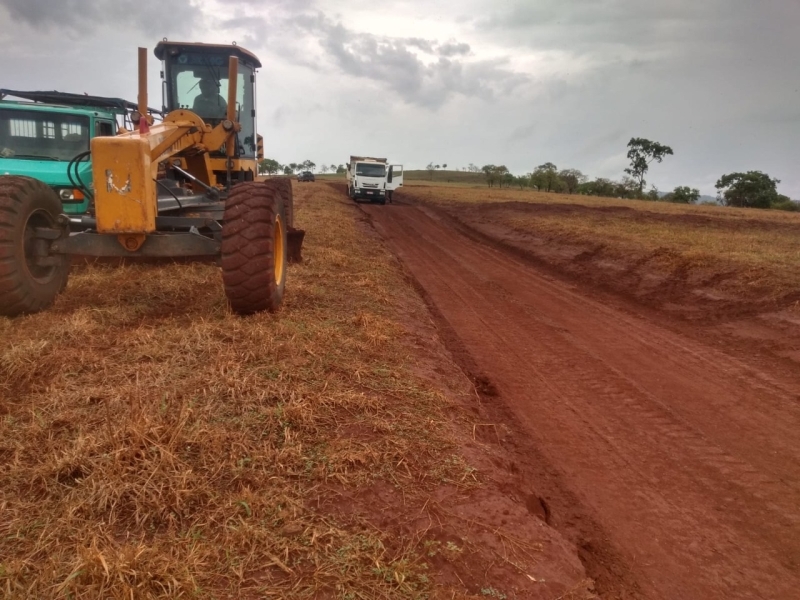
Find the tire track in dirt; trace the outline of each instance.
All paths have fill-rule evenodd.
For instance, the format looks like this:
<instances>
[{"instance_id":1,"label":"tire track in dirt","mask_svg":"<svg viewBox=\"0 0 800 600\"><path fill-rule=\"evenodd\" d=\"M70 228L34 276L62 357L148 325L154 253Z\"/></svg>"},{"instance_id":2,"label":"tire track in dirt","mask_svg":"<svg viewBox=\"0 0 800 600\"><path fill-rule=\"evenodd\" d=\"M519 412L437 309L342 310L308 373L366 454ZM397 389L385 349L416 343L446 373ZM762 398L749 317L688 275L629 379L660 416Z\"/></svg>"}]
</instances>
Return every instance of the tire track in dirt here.
<instances>
[{"instance_id":1,"label":"tire track in dirt","mask_svg":"<svg viewBox=\"0 0 800 600\"><path fill-rule=\"evenodd\" d=\"M717 349L668 331L637 315L595 301L575 287L544 276L528 264L460 235L428 208L395 206L364 208L466 350L475 368L490 378L513 419L533 457L542 456L559 481L533 482L548 498L558 527L560 510L570 513L564 521L585 520L574 528L573 542L582 546L587 531L592 539L586 569L635 574L633 580L607 581L605 591L608 596L660 598L792 598L800 586L800 494L799 477L800 385L750 367ZM562 490L580 504L571 507L558 497ZM607 568L609 559L625 563Z\"/></svg>"}]
</instances>

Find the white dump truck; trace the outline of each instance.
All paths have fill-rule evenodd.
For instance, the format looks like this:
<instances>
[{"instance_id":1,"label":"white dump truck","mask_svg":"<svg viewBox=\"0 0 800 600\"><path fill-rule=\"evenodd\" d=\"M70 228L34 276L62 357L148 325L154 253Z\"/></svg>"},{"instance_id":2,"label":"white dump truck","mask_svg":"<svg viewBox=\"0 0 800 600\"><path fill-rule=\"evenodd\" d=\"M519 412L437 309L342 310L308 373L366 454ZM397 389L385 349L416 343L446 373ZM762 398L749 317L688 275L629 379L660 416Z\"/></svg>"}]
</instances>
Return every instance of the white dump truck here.
<instances>
[{"instance_id":1,"label":"white dump truck","mask_svg":"<svg viewBox=\"0 0 800 600\"><path fill-rule=\"evenodd\" d=\"M403 165L389 165L387 158L382 158L355 156L350 156L347 172L348 193L351 198L357 201L362 200L385 204L387 200L391 202L393 192L403 185Z\"/></svg>"}]
</instances>

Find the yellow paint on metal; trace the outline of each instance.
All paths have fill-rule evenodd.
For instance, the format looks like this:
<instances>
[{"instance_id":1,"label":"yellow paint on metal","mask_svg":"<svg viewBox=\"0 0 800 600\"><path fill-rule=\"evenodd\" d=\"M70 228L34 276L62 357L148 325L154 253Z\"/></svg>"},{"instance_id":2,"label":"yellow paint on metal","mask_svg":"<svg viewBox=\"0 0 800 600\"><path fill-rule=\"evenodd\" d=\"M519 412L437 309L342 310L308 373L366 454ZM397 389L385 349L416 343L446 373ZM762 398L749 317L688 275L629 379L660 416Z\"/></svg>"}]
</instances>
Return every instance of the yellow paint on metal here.
<instances>
[{"instance_id":1,"label":"yellow paint on metal","mask_svg":"<svg viewBox=\"0 0 800 600\"><path fill-rule=\"evenodd\" d=\"M95 191L95 206L98 232L118 234L125 233L150 233L155 231L155 221L157 213L157 199L155 178L157 174L157 164L151 160L150 135L129 134L115 137L95 137L91 142L93 179Z\"/></svg>"},{"instance_id":2,"label":"yellow paint on metal","mask_svg":"<svg viewBox=\"0 0 800 600\"><path fill-rule=\"evenodd\" d=\"M237 98L236 87L238 80L238 58L235 56L229 56L228 77L228 86L227 113L226 117L228 121L236 122L236 116ZM229 152L228 155L232 156L233 152Z\"/></svg>"}]
</instances>

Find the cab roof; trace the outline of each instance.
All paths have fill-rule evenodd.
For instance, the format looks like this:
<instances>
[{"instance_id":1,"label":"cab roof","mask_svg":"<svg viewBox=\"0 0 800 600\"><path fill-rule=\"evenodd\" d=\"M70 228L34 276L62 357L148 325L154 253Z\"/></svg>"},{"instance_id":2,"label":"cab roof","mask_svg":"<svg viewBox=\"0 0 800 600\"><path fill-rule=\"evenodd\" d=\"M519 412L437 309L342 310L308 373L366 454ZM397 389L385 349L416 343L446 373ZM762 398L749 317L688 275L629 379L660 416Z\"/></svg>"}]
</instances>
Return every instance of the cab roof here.
<instances>
[{"instance_id":1,"label":"cab roof","mask_svg":"<svg viewBox=\"0 0 800 600\"><path fill-rule=\"evenodd\" d=\"M120 98L115 98L68 93L53 91L21 91L5 89L0 89L0 98L6 105L11 104L36 110L90 115L101 112L109 116L116 114L124 114L129 111L138 108L136 104ZM6 99L9 95L29 102L10 101ZM160 113L154 109L149 109L153 112Z\"/></svg>"},{"instance_id":2,"label":"cab roof","mask_svg":"<svg viewBox=\"0 0 800 600\"><path fill-rule=\"evenodd\" d=\"M160 60L164 60L167 54L178 54L184 51L188 51L214 53L223 53L235 56L247 64L251 65L256 68L261 68L261 63L257 56L248 50L238 45L211 44L192 42L178 42L168 41L165 39L157 44L154 50L155 56Z\"/></svg>"}]
</instances>

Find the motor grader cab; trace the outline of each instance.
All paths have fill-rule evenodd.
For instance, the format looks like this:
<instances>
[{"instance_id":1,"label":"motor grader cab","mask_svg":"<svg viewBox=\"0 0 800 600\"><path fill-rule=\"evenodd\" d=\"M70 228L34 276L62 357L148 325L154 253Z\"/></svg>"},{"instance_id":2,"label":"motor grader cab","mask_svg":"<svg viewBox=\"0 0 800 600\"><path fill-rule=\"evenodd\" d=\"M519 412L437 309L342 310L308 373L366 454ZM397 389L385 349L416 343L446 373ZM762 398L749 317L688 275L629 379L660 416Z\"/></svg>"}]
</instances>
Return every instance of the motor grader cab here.
<instances>
[{"instance_id":1,"label":"motor grader cab","mask_svg":"<svg viewBox=\"0 0 800 600\"><path fill-rule=\"evenodd\" d=\"M96 138L91 141L93 185L82 190L90 199L89 213L79 216L64 216L58 197L45 184L28 177L0 175L0 315L12 316L39 311L49 306L67 283L70 255L128 258L216 258L221 267L224 289L232 310L240 315L279 308L283 298L287 260L299 260L304 232L294 228L291 182L287 177L254 182L261 143L256 133L255 72L261 65L256 56L239 46L168 42L158 43L154 54L163 61L164 117L157 124L147 110L147 51L139 48L139 109L133 116L135 127L116 136Z\"/></svg>"}]
</instances>

